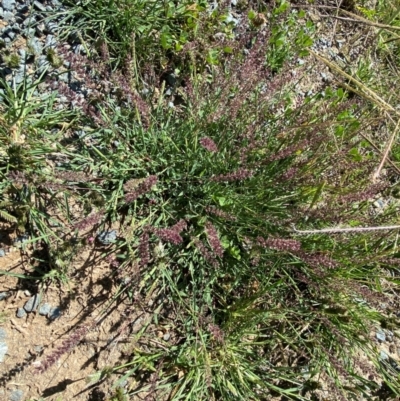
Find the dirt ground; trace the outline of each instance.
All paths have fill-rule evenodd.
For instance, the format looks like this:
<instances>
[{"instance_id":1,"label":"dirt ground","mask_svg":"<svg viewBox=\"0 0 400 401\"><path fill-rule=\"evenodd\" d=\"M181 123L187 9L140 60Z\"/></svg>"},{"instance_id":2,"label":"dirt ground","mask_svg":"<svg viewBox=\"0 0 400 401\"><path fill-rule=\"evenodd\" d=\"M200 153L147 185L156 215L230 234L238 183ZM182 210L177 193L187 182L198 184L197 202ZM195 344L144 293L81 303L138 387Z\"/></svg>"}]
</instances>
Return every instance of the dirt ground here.
<instances>
[{"instance_id":1,"label":"dirt ground","mask_svg":"<svg viewBox=\"0 0 400 401\"><path fill-rule=\"evenodd\" d=\"M133 311L129 301L112 306L103 319L83 337L79 344L60 358L61 359L42 374L37 371L42 361L56 349L81 326L90 326L115 295L115 289L110 276L110 265L99 261L100 251L87 248L74 268L77 273L67 284L60 286L54 283L40 290L34 280L24 280L8 275L0 276L0 290L9 292L9 297L0 303L2 322L1 327L5 330L8 351L3 362L0 366L2 399L6 400L14 389L21 389L24 395L22 400L37 399L41 396L49 400L104 400L108 394L108 390L113 384L105 381L94 389L92 385L85 382L89 375L105 367L118 365L123 358L123 354L129 353L129 342L126 338L124 319L129 314L130 334L139 331L150 316L144 311ZM42 295L42 302L61 307L61 316L52 320L33 311L23 318L16 318L16 308L22 307L32 294L36 294L38 290ZM0 260L0 270L13 274L27 274L30 270L28 257L15 249Z\"/></svg>"}]
</instances>

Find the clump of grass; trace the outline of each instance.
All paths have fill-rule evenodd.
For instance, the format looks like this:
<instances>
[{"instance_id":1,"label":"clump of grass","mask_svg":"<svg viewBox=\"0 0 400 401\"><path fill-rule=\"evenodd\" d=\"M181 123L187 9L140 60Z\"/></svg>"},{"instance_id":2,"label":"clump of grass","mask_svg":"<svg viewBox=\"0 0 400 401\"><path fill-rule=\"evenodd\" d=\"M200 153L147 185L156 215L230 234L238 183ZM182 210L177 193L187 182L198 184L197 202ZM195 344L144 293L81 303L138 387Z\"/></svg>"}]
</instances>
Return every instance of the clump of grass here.
<instances>
[{"instance_id":1,"label":"clump of grass","mask_svg":"<svg viewBox=\"0 0 400 401\"><path fill-rule=\"evenodd\" d=\"M390 213L372 217L368 212L371 197L387 190L386 185L372 185L369 178L376 166L374 153L366 155L359 141L364 124L369 118L365 101L350 99L344 90L333 88L313 97L299 98L293 88L297 83L288 64L287 44L277 41L278 27L270 36L246 34L225 44L231 49L220 63L209 63L210 74L184 76L180 105L165 99L162 89L154 101L147 101L138 92L132 69L126 69L124 74L113 71L106 42L102 44L99 58L69 55L71 66L83 76L86 86L93 90L90 98L81 98L57 80L53 85L70 100L74 113L56 113L52 101L36 108L14 92L9 92L9 108L0 135L6 146L0 162L1 188L14 202L29 206L25 223L35 238L43 238L49 251L52 271L68 276L68 265L79 248L65 245L73 238L79 246L91 241L97 229L119 222L122 234L106 253L122 281L116 300L126 296L147 308L155 303L154 321L137 333L121 365L106 369L93 377L103 378L113 372L142 379L129 395L145 392L155 399L189 400L200 399L236 400L269 399L276 395L303 400L316 395L321 388L339 399L371 394L383 379L396 394L400 391L394 379L397 373L380 360L368 335L375 326L397 324L380 307L386 296L380 289L381 280L390 278L383 267L396 263L396 236L386 232L366 232L337 235L315 232L302 235L292 229L318 229L343 224L355 227L390 223ZM62 354L70 350L89 330L81 327L44 361L39 370L48 369ZM74 142L61 130L56 150L48 143L55 140L46 130L63 122L85 130ZM63 155L51 171L44 168L54 152ZM11 126L18 129L15 138L25 135L25 142L10 140L6 133ZM157 327L168 327L170 337L154 338ZM80 216L72 215L68 206L71 200L80 205ZM297 43L305 52L309 44L303 30ZM56 217L63 230L62 235L48 223ZM194 55L199 48L198 40L187 46ZM283 4L277 15L286 12ZM7 213L16 214L11 206Z\"/></svg>"}]
</instances>

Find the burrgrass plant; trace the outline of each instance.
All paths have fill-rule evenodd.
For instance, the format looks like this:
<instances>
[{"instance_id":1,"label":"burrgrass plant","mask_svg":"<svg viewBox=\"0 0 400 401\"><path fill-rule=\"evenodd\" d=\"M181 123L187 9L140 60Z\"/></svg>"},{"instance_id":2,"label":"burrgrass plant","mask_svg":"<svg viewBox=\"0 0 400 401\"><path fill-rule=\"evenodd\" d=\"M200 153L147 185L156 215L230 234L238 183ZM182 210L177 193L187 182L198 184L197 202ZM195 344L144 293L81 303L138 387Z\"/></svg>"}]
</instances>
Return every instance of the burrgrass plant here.
<instances>
[{"instance_id":1,"label":"burrgrass plant","mask_svg":"<svg viewBox=\"0 0 400 401\"><path fill-rule=\"evenodd\" d=\"M152 317L131 339L120 366L106 367L89 378L96 381L111 376L116 384L132 377L128 396L139 394L147 399L192 400L196 399L231 400L309 399L331 395L335 400L368 397L381 389L383 382L393 395L399 394L396 368L389 357L380 356L372 338L378 325L394 330L397 324L389 304L398 264L396 234L388 231L337 234L321 232L306 234L296 231L340 226L381 226L394 222L390 211L375 216L370 210L371 199L387 190L386 182L372 183L370 177L376 167L375 155L360 147L360 134L369 117L366 102L334 88L312 97L299 96L295 89L301 70L295 75L289 59L271 66L265 56L271 52L271 36L249 32L225 43L232 50L205 75L186 75L179 102L167 99L160 84L157 98L147 99L140 94L134 71L127 66L122 75L108 62L105 42L92 58L68 54L63 47L56 50L84 80L90 96L79 96L55 77L49 77L54 89L69 99L71 110L59 116L46 101L35 108L15 108L15 91L6 105L10 118L4 120L2 140L7 144L1 160L1 189L11 203L6 212L18 219L15 207L28 206L22 225L31 232L32 243L40 243L51 262L43 277L66 276L80 246L95 242L98 231L118 226L118 239L103 251L118 288L111 300L129 302L148 311ZM104 316L76 329L59 348L36 363L37 373L43 372L81 340ZM26 131L24 142L11 141L5 134L17 121ZM119 330L128 332L131 323L129 313ZM62 129L49 138L50 121ZM196 53L199 43L188 45L187 55ZM27 121L47 121L42 130ZM29 110L21 120L18 110Z\"/></svg>"}]
</instances>

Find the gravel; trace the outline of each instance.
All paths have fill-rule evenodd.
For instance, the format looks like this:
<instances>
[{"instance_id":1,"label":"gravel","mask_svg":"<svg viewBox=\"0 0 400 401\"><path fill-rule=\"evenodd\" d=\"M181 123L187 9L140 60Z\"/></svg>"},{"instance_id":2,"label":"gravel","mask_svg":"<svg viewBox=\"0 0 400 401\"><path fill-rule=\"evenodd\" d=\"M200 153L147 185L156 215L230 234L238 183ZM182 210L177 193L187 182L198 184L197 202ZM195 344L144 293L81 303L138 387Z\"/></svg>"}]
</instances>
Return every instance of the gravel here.
<instances>
[{"instance_id":1,"label":"gravel","mask_svg":"<svg viewBox=\"0 0 400 401\"><path fill-rule=\"evenodd\" d=\"M24 234L19 236L14 240L13 245L18 248L22 248L25 243L29 241L29 236L28 234Z\"/></svg>"},{"instance_id":2,"label":"gravel","mask_svg":"<svg viewBox=\"0 0 400 401\"><path fill-rule=\"evenodd\" d=\"M7 334L4 328L0 328L0 341L2 341L6 339L7 335Z\"/></svg>"},{"instance_id":3,"label":"gravel","mask_svg":"<svg viewBox=\"0 0 400 401\"><path fill-rule=\"evenodd\" d=\"M386 340L386 335L384 331L380 330L378 330L376 334L376 336L377 340L381 342L385 342Z\"/></svg>"},{"instance_id":4,"label":"gravel","mask_svg":"<svg viewBox=\"0 0 400 401\"><path fill-rule=\"evenodd\" d=\"M97 239L98 242L103 245L108 245L116 241L117 237L118 234L116 230L112 230L110 231L103 231L98 234Z\"/></svg>"},{"instance_id":5,"label":"gravel","mask_svg":"<svg viewBox=\"0 0 400 401\"><path fill-rule=\"evenodd\" d=\"M9 295L9 293L7 292L0 292L0 301L3 300L5 300Z\"/></svg>"},{"instance_id":6,"label":"gravel","mask_svg":"<svg viewBox=\"0 0 400 401\"><path fill-rule=\"evenodd\" d=\"M9 399L11 401L23 401L24 394L22 390L18 389L14 389L10 394Z\"/></svg>"},{"instance_id":7,"label":"gravel","mask_svg":"<svg viewBox=\"0 0 400 401\"><path fill-rule=\"evenodd\" d=\"M12 11L14 8L16 4L16 1L14 0L3 0L2 2L2 6L4 10Z\"/></svg>"},{"instance_id":8,"label":"gravel","mask_svg":"<svg viewBox=\"0 0 400 401\"><path fill-rule=\"evenodd\" d=\"M40 298L41 298L39 294L37 294L33 296L25 303L24 308L26 312L30 312L35 311L38 307L40 302Z\"/></svg>"},{"instance_id":9,"label":"gravel","mask_svg":"<svg viewBox=\"0 0 400 401\"><path fill-rule=\"evenodd\" d=\"M48 315L48 317L50 320L54 320L60 317L61 315L61 308L57 307L52 307Z\"/></svg>"},{"instance_id":10,"label":"gravel","mask_svg":"<svg viewBox=\"0 0 400 401\"><path fill-rule=\"evenodd\" d=\"M24 308L18 308L16 314L17 318L22 318L26 316L27 314Z\"/></svg>"},{"instance_id":11,"label":"gravel","mask_svg":"<svg viewBox=\"0 0 400 401\"><path fill-rule=\"evenodd\" d=\"M8 346L5 342L1 341L0 344L0 363L3 362L8 351Z\"/></svg>"},{"instance_id":12,"label":"gravel","mask_svg":"<svg viewBox=\"0 0 400 401\"><path fill-rule=\"evenodd\" d=\"M47 303L43 303L39 308L39 311L38 311L40 315L45 316L49 314L51 309L51 305Z\"/></svg>"}]
</instances>

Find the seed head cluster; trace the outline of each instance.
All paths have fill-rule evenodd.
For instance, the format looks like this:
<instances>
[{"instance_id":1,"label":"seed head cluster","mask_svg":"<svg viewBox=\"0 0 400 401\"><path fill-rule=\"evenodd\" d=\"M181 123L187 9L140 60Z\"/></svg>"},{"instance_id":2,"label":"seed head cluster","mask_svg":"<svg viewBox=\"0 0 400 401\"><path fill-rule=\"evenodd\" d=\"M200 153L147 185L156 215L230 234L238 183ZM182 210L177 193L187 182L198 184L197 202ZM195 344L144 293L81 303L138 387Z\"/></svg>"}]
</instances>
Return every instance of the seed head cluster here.
<instances>
[{"instance_id":1,"label":"seed head cluster","mask_svg":"<svg viewBox=\"0 0 400 401\"><path fill-rule=\"evenodd\" d=\"M208 137L202 137L199 142L201 146L210 152L218 152L218 148L214 141L210 138Z\"/></svg>"},{"instance_id":2,"label":"seed head cluster","mask_svg":"<svg viewBox=\"0 0 400 401\"><path fill-rule=\"evenodd\" d=\"M126 203L130 203L134 201L140 196L150 191L153 186L157 183L157 177L153 175L149 176L140 183L137 188L136 188L130 192L128 192L125 196L125 201Z\"/></svg>"},{"instance_id":3,"label":"seed head cluster","mask_svg":"<svg viewBox=\"0 0 400 401\"><path fill-rule=\"evenodd\" d=\"M216 228L210 222L206 222L206 230L209 242L214 254L221 258L223 257L224 250L223 250Z\"/></svg>"},{"instance_id":4,"label":"seed head cluster","mask_svg":"<svg viewBox=\"0 0 400 401\"><path fill-rule=\"evenodd\" d=\"M156 236L165 241L171 243L175 245L178 245L183 242L183 238L180 236L181 231L185 230L187 226L187 224L185 220L181 219L179 222L169 228L153 228L152 230Z\"/></svg>"}]
</instances>

